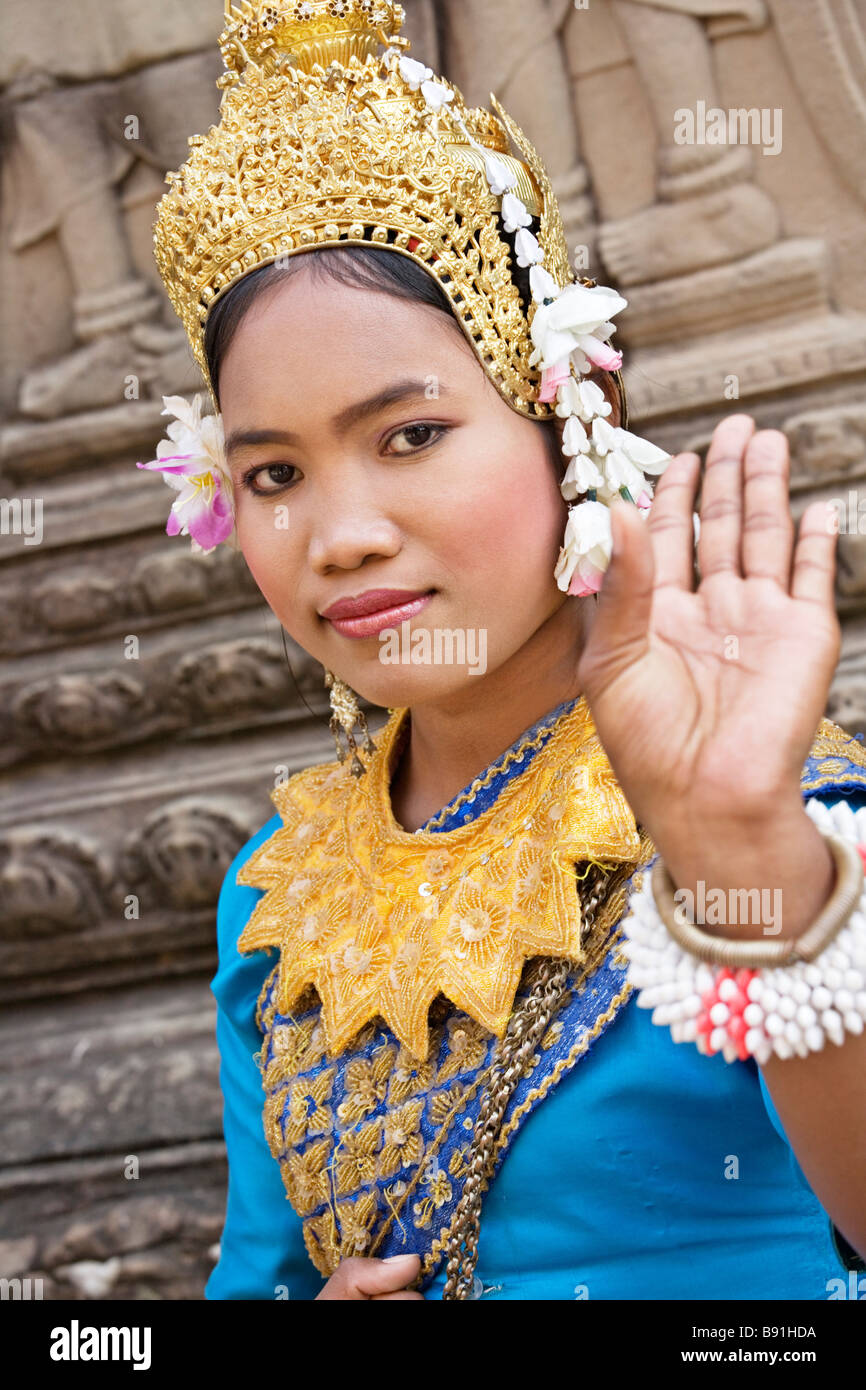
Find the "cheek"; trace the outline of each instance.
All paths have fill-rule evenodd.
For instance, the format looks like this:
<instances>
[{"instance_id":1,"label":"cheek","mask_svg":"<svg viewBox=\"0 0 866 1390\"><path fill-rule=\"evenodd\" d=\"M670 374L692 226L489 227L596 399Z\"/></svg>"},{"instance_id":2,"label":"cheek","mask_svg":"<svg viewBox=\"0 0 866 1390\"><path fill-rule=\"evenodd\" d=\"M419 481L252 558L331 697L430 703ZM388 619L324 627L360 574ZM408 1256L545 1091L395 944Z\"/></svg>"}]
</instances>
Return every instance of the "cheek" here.
<instances>
[{"instance_id":1,"label":"cheek","mask_svg":"<svg viewBox=\"0 0 866 1390\"><path fill-rule=\"evenodd\" d=\"M485 574L485 583L494 571L500 588L504 585L520 591L525 588L529 575L544 581L551 575L563 539L568 512L546 450L539 451L534 438L532 453L511 442L509 451L501 450L492 465L467 475L454 497L449 498L447 522L437 527L444 558L467 577L471 585L474 573Z\"/></svg>"},{"instance_id":2,"label":"cheek","mask_svg":"<svg viewBox=\"0 0 866 1390\"><path fill-rule=\"evenodd\" d=\"M287 598L291 599L297 589L299 562L287 527L279 525L280 513L277 507L253 501L239 500L237 504L236 526L239 543L249 570L265 599L281 618L285 611Z\"/></svg>"}]
</instances>

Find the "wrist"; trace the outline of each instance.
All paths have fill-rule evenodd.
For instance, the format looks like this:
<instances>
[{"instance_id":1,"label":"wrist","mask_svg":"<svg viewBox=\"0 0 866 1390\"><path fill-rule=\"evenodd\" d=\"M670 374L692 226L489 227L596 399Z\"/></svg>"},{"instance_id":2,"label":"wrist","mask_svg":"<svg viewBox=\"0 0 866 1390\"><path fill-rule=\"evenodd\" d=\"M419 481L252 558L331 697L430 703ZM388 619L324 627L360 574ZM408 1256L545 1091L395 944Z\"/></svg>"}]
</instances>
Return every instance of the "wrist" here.
<instances>
[{"instance_id":1,"label":"wrist","mask_svg":"<svg viewBox=\"0 0 866 1390\"><path fill-rule=\"evenodd\" d=\"M764 1066L775 1053L779 1058L804 1057L823 1048L827 1039L840 1046L848 1035L866 1032L866 892L863 857L866 850L850 823L850 809L842 804L831 809L813 808L821 839L827 844L838 871L834 891L798 941L714 940L706 928L685 925L671 902L670 884L662 861L636 892L623 926L629 963L628 982L639 990L638 1007L653 1009L652 1022L669 1025L675 1042L693 1041L702 1053L722 1052L727 1062L751 1057Z\"/></svg>"},{"instance_id":2,"label":"wrist","mask_svg":"<svg viewBox=\"0 0 866 1390\"><path fill-rule=\"evenodd\" d=\"M653 840L676 888L676 900L687 916L709 933L736 938L770 939L797 936L808 928L832 894L836 876L834 858L827 843L801 803L797 806L777 807L758 824L724 821L693 823L690 838L662 834Z\"/></svg>"}]
</instances>

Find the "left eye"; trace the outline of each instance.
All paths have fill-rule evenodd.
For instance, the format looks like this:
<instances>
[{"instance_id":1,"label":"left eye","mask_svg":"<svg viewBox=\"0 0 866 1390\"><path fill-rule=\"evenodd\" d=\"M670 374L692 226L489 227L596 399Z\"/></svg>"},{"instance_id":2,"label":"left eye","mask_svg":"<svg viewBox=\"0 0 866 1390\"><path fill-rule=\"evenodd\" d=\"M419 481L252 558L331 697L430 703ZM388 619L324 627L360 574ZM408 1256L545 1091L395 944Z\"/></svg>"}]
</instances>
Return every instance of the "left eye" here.
<instances>
[{"instance_id":1,"label":"left eye","mask_svg":"<svg viewBox=\"0 0 866 1390\"><path fill-rule=\"evenodd\" d=\"M390 437L389 443L401 436L411 436L420 432L434 435L439 438L445 432L443 427L419 423L402 428ZM416 439L412 445L412 450L425 447L434 441L429 438Z\"/></svg>"}]
</instances>

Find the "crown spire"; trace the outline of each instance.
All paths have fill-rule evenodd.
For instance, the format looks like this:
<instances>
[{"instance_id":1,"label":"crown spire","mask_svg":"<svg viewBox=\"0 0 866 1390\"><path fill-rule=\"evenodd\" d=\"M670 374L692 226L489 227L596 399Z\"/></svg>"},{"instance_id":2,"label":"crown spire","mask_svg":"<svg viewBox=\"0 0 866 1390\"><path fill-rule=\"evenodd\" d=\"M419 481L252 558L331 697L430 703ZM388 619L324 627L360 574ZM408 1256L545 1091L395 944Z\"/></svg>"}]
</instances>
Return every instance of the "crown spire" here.
<instances>
[{"instance_id":1,"label":"crown spire","mask_svg":"<svg viewBox=\"0 0 866 1390\"><path fill-rule=\"evenodd\" d=\"M402 6L389 0L242 0L238 6L225 0L225 27L219 38L219 45L227 72L219 79L219 86L230 86L252 61L267 73L283 71L288 65L310 73L317 64L326 70L333 61L347 67L354 56L361 64L376 54L379 44L390 44L408 50L409 41L398 36L406 17Z\"/></svg>"}]
</instances>

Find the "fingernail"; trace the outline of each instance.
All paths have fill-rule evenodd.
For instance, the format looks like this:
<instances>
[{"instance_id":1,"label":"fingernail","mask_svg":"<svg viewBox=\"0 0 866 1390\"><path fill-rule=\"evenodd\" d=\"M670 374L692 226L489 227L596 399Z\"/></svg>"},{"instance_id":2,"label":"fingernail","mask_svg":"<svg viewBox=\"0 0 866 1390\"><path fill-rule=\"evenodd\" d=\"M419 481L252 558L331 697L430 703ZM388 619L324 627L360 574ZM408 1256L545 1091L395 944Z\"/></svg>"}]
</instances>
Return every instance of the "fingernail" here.
<instances>
[{"instance_id":1,"label":"fingernail","mask_svg":"<svg viewBox=\"0 0 866 1390\"><path fill-rule=\"evenodd\" d=\"M405 1254L400 1254L388 1257L387 1257L382 1261L388 1263L397 1261L415 1259L419 1258L416 1254L410 1253Z\"/></svg>"}]
</instances>

